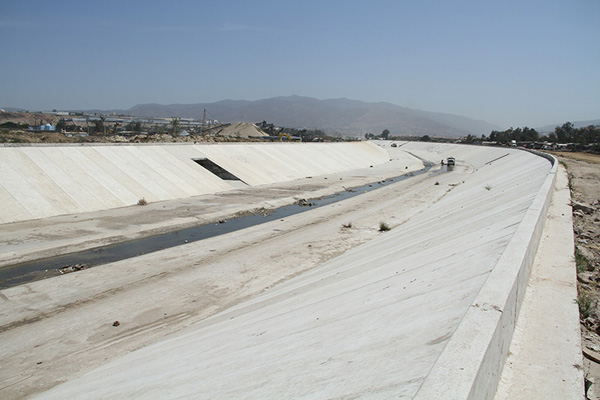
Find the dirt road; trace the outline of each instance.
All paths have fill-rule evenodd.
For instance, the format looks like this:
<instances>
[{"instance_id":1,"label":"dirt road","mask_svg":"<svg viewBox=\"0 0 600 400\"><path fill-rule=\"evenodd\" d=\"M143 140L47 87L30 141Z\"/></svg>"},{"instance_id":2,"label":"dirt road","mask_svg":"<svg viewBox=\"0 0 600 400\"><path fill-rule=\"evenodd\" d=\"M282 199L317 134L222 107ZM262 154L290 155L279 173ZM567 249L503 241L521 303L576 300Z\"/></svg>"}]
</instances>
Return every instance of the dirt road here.
<instances>
[{"instance_id":1,"label":"dirt road","mask_svg":"<svg viewBox=\"0 0 600 400\"><path fill-rule=\"evenodd\" d=\"M575 250L578 276L578 286L583 353L586 378L592 386L588 393L588 399L600 399L600 310L599 306L600 290L600 155L585 153L566 153L554 153L567 169L569 176L573 206L573 226L575 237Z\"/></svg>"}]
</instances>

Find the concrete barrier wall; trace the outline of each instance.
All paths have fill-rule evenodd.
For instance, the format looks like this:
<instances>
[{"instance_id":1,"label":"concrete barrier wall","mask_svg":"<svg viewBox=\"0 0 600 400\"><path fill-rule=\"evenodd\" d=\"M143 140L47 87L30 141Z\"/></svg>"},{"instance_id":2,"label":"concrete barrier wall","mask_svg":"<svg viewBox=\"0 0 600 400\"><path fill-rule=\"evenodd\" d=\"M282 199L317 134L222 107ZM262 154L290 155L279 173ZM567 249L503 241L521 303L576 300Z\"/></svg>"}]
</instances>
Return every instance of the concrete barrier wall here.
<instances>
[{"instance_id":1,"label":"concrete barrier wall","mask_svg":"<svg viewBox=\"0 0 600 400\"><path fill-rule=\"evenodd\" d=\"M368 167L389 161L389 155L379 147L367 142L348 143L304 143L282 144L277 143L200 145L190 144L134 145L74 145L0 146L0 223L4 223L135 205L142 198L150 202L175 199L230 190L235 187L197 164L194 159L208 158L237 177L247 185L255 186Z\"/></svg>"}]
</instances>

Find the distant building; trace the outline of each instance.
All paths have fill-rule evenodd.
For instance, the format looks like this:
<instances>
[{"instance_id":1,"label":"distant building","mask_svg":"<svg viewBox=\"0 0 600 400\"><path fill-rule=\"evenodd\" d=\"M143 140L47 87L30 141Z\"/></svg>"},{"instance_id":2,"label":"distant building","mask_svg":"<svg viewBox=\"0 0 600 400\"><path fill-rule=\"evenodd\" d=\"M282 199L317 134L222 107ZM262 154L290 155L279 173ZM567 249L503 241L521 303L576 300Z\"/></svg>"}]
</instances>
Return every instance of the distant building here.
<instances>
[{"instance_id":1,"label":"distant building","mask_svg":"<svg viewBox=\"0 0 600 400\"><path fill-rule=\"evenodd\" d=\"M35 127L29 127L30 130L37 131L54 131L56 130L56 126L49 124L44 124L46 125L42 125Z\"/></svg>"}]
</instances>

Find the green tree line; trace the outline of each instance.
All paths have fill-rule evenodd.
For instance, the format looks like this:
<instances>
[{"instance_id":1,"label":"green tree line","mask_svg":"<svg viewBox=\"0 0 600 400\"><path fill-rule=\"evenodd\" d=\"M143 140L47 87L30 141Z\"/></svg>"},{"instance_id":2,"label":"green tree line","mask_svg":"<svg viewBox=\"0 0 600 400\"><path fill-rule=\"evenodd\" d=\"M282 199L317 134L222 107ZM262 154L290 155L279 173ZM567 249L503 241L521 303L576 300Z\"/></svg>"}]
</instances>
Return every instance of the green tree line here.
<instances>
[{"instance_id":1,"label":"green tree line","mask_svg":"<svg viewBox=\"0 0 600 400\"><path fill-rule=\"evenodd\" d=\"M535 129L526 127L522 128L510 128L504 131L491 131L489 138L482 136L482 140L489 140L505 144L514 140L518 142L527 142L546 141L554 143L571 143L579 145L588 145L600 143L600 126L588 125L590 126L579 128L575 128L571 122L567 122L560 126L556 126L554 131L542 136ZM470 134L466 141L477 141Z\"/></svg>"},{"instance_id":2,"label":"green tree line","mask_svg":"<svg viewBox=\"0 0 600 400\"><path fill-rule=\"evenodd\" d=\"M527 127L521 128L520 127L513 129L512 127L504 131L491 131L489 139L491 141L496 141L502 143L507 143L513 140L520 141L525 141L534 142L539 140L540 136L538 132L535 129Z\"/></svg>"},{"instance_id":3,"label":"green tree line","mask_svg":"<svg viewBox=\"0 0 600 400\"><path fill-rule=\"evenodd\" d=\"M599 144L600 142L600 126L588 125L590 126L579 128L574 128L572 122L568 122L559 127L556 127L554 132L548 135L548 140L557 143L573 143L582 145Z\"/></svg>"}]
</instances>

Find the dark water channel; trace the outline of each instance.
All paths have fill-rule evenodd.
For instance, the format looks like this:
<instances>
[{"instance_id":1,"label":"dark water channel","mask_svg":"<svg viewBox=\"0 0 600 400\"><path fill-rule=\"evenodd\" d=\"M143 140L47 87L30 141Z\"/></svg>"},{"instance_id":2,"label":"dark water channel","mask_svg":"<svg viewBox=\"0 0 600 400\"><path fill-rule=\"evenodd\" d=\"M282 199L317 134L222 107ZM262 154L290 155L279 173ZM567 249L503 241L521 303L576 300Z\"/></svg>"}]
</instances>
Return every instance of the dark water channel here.
<instances>
[{"instance_id":1,"label":"dark water channel","mask_svg":"<svg viewBox=\"0 0 600 400\"><path fill-rule=\"evenodd\" d=\"M386 186L428 172L433 165L428 162L423 169L404 175L350 189L317 199L308 199L302 204L295 204L260 213L247 215L233 219L199 226L148 237L49 258L36 260L0 268L0 289L11 287L43 279L54 276L61 275L61 270L67 266L74 266L79 265L89 268L150 253L188 243L221 235L290 216L350 198L372 190ZM446 171L446 167L437 171L433 171L431 175L436 175Z\"/></svg>"}]
</instances>

